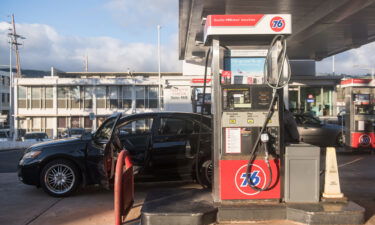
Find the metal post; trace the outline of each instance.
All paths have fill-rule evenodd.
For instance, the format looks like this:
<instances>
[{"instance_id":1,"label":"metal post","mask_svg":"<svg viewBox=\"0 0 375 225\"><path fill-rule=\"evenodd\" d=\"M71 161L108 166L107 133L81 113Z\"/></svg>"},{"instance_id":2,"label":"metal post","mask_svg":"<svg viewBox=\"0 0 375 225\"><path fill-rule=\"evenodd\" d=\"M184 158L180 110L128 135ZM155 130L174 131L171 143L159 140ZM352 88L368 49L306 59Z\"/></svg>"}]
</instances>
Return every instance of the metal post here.
<instances>
[{"instance_id":1,"label":"metal post","mask_svg":"<svg viewBox=\"0 0 375 225\"><path fill-rule=\"evenodd\" d=\"M158 101L159 111L161 111L161 80L161 61L160 44L160 32L161 26L159 25L157 25L158 37Z\"/></svg>"},{"instance_id":2,"label":"metal post","mask_svg":"<svg viewBox=\"0 0 375 225\"><path fill-rule=\"evenodd\" d=\"M9 121L10 133L12 133L13 140L15 140L16 136L14 130L14 120L13 99L13 79L12 60L12 49L13 41L11 37L9 37L9 51L10 49L9 56L10 54L9 63L9 101L10 99L9 106Z\"/></svg>"},{"instance_id":3,"label":"metal post","mask_svg":"<svg viewBox=\"0 0 375 225\"><path fill-rule=\"evenodd\" d=\"M221 120L222 107L221 104L221 97L220 74L220 52L219 39L213 37L212 42L212 57L211 68L213 84L212 91L213 119L213 136L212 140L214 140L213 147L212 156L214 168L213 191L213 202L220 202L220 192L219 188L220 178L218 169L219 167L219 158L221 154Z\"/></svg>"}]
</instances>

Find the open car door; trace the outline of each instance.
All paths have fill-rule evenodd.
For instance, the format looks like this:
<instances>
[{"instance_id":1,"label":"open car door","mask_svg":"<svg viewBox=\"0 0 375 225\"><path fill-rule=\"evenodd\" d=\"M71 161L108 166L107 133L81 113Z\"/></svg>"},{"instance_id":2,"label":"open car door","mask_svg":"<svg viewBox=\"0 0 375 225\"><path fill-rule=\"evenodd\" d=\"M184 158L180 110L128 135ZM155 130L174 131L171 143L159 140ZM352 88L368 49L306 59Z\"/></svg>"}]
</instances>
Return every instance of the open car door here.
<instances>
[{"instance_id":1,"label":"open car door","mask_svg":"<svg viewBox=\"0 0 375 225\"><path fill-rule=\"evenodd\" d=\"M88 169L97 172L92 173L93 179L98 181L102 185L108 189L110 181L114 178L115 164L116 159L118 152L122 149L121 143L118 137L118 132L116 128L118 122L121 117L121 113L118 114L107 119L97 131L93 136L92 141L88 150L88 162L89 166Z\"/></svg>"},{"instance_id":2,"label":"open car door","mask_svg":"<svg viewBox=\"0 0 375 225\"><path fill-rule=\"evenodd\" d=\"M119 141L118 131L116 128L118 124L117 124L122 115L120 112L116 117L112 127L109 140L105 146L104 151L104 155L103 162L104 166L103 167L105 171L104 175L106 175L102 178L104 178L107 185L109 185L109 181L113 179L114 179L115 165L117 157L117 155L121 150L122 148L120 140Z\"/></svg>"}]
</instances>

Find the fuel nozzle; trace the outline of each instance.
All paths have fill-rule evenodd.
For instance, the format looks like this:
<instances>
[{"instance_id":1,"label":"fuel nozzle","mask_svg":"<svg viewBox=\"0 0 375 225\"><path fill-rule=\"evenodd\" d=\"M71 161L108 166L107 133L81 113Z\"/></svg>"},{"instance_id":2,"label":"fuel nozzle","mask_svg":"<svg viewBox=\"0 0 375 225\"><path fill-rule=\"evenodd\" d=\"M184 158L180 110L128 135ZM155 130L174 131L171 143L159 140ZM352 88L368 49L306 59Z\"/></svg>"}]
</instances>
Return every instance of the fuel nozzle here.
<instances>
[{"instance_id":1,"label":"fuel nozzle","mask_svg":"<svg viewBox=\"0 0 375 225\"><path fill-rule=\"evenodd\" d=\"M262 133L261 136L261 140L263 143L267 143L269 140L269 134L267 133Z\"/></svg>"},{"instance_id":2,"label":"fuel nozzle","mask_svg":"<svg viewBox=\"0 0 375 225\"><path fill-rule=\"evenodd\" d=\"M268 164L268 160L269 156L267 145L268 145L269 138L269 134L267 133L262 133L261 136L261 141L263 144L265 148L265 159L267 164Z\"/></svg>"}]
</instances>

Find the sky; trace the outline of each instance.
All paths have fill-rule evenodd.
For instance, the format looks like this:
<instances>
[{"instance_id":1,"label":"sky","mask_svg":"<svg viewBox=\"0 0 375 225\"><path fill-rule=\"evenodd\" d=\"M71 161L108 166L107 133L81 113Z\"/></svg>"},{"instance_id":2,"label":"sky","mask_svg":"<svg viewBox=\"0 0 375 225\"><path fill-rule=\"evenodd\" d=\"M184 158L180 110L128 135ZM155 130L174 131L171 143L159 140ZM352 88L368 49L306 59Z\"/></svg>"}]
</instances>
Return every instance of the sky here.
<instances>
[{"instance_id":1,"label":"sky","mask_svg":"<svg viewBox=\"0 0 375 225\"><path fill-rule=\"evenodd\" d=\"M182 72L182 63L178 59L178 0L43 0L0 0L0 65L9 65L9 47L7 34L9 26L10 14L14 13L17 33L25 37L20 48L21 62L22 68L27 69L50 70L51 66L64 71L84 71L84 57L88 54L89 66L89 71L125 71L148 72L157 71L157 25L161 24L161 70L167 72ZM335 56L335 73L356 74L365 74L370 71L365 67L375 67L375 58L373 54L375 50L375 43L371 43L362 47L339 54ZM332 73L332 59L328 58L317 63L316 73Z\"/></svg>"}]
</instances>

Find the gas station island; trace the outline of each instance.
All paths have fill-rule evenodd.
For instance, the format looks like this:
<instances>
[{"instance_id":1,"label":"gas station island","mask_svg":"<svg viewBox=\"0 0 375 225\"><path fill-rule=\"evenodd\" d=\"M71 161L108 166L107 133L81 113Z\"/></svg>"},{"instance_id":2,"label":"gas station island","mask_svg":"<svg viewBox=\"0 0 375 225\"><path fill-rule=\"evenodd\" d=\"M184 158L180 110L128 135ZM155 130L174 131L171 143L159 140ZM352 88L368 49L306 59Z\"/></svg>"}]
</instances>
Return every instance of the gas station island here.
<instances>
[{"instance_id":1,"label":"gas station island","mask_svg":"<svg viewBox=\"0 0 375 225\"><path fill-rule=\"evenodd\" d=\"M205 98L207 82L211 82L211 108L213 128L212 164L213 172L211 189L154 190L148 194L141 211L141 224L211 224L244 223L269 220L287 220L307 224L363 224L365 209L344 196L341 192L335 148L327 148L325 152L325 174L320 174L321 152L319 147L298 142L298 132L290 121L288 87L291 76L291 69L289 59L307 59L318 60L369 42L375 31L373 24L367 23L366 32L355 25L369 21L370 3L347 1L280 1L271 3L255 1L218 1L204 0L198 1L180 0L180 59L184 60L185 65L190 64L203 68L203 108ZM348 128L345 136L349 148L374 149L374 143L374 91L373 80L349 79L340 83L344 94L347 113L343 119ZM351 38L346 35L340 36L341 32L351 32ZM199 161L199 147L195 158Z\"/></svg>"},{"instance_id":2,"label":"gas station island","mask_svg":"<svg viewBox=\"0 0 375 225\"><path fill-rule=\"evenodd\" d=\"M296 44L288 47L289 39L294 43L298 40L293 34L295 27L292 22L302 20L298 14L285 13L288 3L282 4L274 12L280 14L265 14L273 10L261 7L247 11L234 4L225 2L226 9L217 10L220 6L213 5L213 1L180 1L180 36L180 41L181 58L191 63L204 64L204 81L213 80L211 85L213 128L213 141L212 152L213 180L211 189L187 189L155 190L148 193L141 211L141 224L203 224L264 221L265 220L287 220L307 224L363 224L365 209L348 199L341 193L335 149L327 147L325 181L320 184L320 147L299 143L295 125L290 124L290 113L288 109L288 84L291 77L288 50L292 49L293 56L310 54L311 46L296 48ZM372 115L368 118L355 114L354 118L345 118L346 123L355 124L355 129L367 132L360 137L360 145L371 145L373 138L373 128L367 128L366 121L373 121ZM372 111L373 96L371 90L354 91L354 106L356 111L360 114L368 109ZM357 133L351 133L346 136L356 137ZM227 13L227 11L235 11L235 7L239 13ZM203 11L193 11L201 7ZM206 93L206 83L202 94ZM188 16L185 10L192 12ZM215 14L222 10L224 14ZM196 156L198 162L199 147ZM255 5L256 1L248 1ZM199 20L200 24L192 22ZM328 53L320 57L327 57ZM191 32L197 35L192 37ZM193 43L190 38L195 38Z\"/></svg>"}]
</instances>

